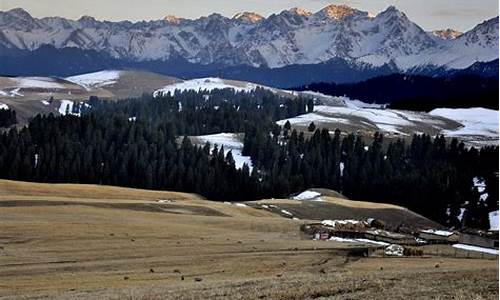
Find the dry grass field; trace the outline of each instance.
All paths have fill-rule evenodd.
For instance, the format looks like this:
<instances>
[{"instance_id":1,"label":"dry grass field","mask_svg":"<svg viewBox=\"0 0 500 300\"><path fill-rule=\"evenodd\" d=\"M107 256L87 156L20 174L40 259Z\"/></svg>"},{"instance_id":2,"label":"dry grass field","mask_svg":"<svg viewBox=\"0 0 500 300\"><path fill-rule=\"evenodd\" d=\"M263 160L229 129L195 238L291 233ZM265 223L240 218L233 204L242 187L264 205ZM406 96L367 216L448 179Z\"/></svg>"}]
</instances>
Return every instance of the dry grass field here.
<instances>
[{"instance_id":1,"label":"dry grass field","mask_svg":"<svg viewBox=\"0 0 500 300\"><path fill-rule=\"evenodd\" d=\"M498 259L461 259L432 256L421 258L368 258L356 257L349 254L357 245L332 242L312 241L298 230L303 220L292 220L266 210L207 201L198 195L86 185L58 184L40 184L6 181L0 181L0 299L356 299L498 299Z\"/></svg>"}]
</instances>

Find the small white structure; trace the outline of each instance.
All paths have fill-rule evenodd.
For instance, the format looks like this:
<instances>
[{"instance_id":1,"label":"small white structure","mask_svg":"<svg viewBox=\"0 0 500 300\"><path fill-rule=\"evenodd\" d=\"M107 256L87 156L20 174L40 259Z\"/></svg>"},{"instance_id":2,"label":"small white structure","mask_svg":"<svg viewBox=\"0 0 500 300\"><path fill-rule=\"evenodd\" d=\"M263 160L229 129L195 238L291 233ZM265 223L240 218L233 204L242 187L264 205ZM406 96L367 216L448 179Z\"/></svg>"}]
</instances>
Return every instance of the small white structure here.
<instances>
[{"instance_id":1,"label":"small white structure","mask_svg":"<svg viewBox=\"0 0 500 300\"><path fill-rule=\"evenodd\" d=\"M389 256L395 256L402 257L404 254L404 247L400 245L394 244L392 244L385 248L385 254Z\"/></svg>"}]
</instances>

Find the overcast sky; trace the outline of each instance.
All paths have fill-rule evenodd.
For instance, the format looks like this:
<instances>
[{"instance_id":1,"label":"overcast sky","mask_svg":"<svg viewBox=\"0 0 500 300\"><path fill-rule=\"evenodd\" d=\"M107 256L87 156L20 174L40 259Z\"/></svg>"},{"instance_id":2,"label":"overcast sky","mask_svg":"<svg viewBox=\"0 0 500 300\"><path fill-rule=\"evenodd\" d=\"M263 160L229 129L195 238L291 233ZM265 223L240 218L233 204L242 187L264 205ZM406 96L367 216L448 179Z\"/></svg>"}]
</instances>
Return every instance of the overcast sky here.
<instances>
[{"instance_id":1,"label":"overcast sky","mask_svg":"<svg viewBox=\"0 0 500 300\"><path fill-rule=\"evenodd\" d=\"M463 31L470 29L480 22L498 15L498 0L340 0L301 0L297 1L281 0L0 0L0 10L6 10L21 6L35 17L56 16L61 16L72 19L77 19L83 15L89 15L101 20L129 20L133 21L159 19L167 15L174 15L187 18L195 18L216 12L226 16L233 16L236 12L247 11L253 11L266 16L295 6L302 7L314 12L329 4L344 4L376 14L383 10L390 5L394 5L408 15L410 19L427 30L451 28Z\"/></svg>"}]
</instances>

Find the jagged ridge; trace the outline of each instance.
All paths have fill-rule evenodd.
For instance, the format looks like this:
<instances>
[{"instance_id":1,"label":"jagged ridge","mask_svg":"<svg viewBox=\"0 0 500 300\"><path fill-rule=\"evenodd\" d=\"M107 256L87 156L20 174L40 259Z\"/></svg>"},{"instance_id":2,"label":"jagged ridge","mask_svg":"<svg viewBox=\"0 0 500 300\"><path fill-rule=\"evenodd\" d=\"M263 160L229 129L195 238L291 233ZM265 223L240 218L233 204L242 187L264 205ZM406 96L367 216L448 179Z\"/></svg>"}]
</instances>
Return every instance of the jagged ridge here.
<instances>
[{"instance_id":1,"label":"jagged ridge","mask_svg":"<svg viewBox=\"0 0 500 300\"><path fill-rule=\"evenodd\" d=\"M0 13L0 45L7 49L35 50L44 45L51 45L59 49L73 47L84 50L95 50L109 54L113 58L139 62L156 60L165 61L180 59L196 64L217 64L225 66L246 66L275 68L298 64L318 64L338 58L363 66L379 67L385 65L392 65L403 71L433 66L455 69L463 69L477 62L485 62L498 59L498 17L487 21L460 36L453 39L441 39L425 31L409 20L405 14L392 6L375 16L347 6L331 5L313 14L297 7L265 18L252 12L241 13L229 18L216 14L194 20L167 16L164 20L133 22L127 21L117 22L99 21L87 15L76 21L57 17L37 19L22 9L15 9Z\"/></svg>"}]
</instances>

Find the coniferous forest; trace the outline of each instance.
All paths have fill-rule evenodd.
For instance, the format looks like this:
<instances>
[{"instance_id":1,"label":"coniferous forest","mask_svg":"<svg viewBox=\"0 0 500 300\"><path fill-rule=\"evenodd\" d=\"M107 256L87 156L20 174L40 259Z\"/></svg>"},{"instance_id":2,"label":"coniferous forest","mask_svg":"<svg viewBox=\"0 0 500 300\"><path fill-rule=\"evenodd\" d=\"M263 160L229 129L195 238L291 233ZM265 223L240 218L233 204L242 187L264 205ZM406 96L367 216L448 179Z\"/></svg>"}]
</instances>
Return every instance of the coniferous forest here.
<instances>
[{"instance_id":1,"label":"coniferous forest","mask_svg":"<svg viewBox=\"0 0 500 300\"><path fill-rule=\"evenodd\" d=\"M461 208L468 209L463 221L467 227L488 228L488 212L498 209L498 147L469 148L455 140L448 141L442 136L415 135L411 140L398 140L384 141L384 135L375 134L367 145L361 136L337 131L333 133L310 126L308 135L291 129L288 123L282 128L275 124L276 120L293 117L312 110L314 104L305 99L289 99L261 89L248 93L236 93L230 90L190 91L158 97L144 96L140 98L115 101L102 101L96 98L89 99L90 108L79 106L81 116L35 116L26 127L4 131L0 136L0 178L30 181L87 183L192 192L220 201L243 201L274 197L285 197L312 187L332 188L353 199L401 205L443 224L458 227ZM251 156L254 167L252 171L245 165L240 169L236 168L230 151L226 156L222 147L196 146L185 136L209 134L222 132L245 133L243 155ZM485 178L489 198L481 202L479 193L472 183L475 177Z\"/></svg>"}]
</instances>

